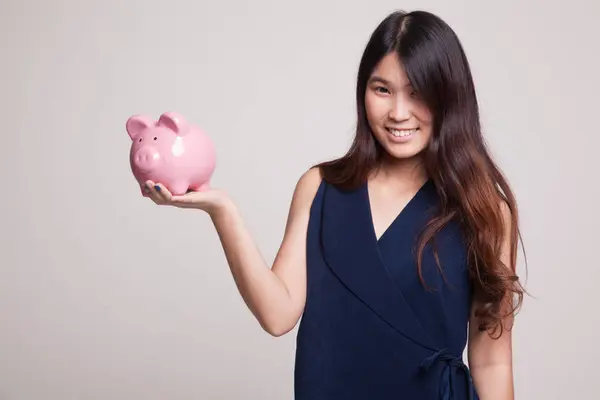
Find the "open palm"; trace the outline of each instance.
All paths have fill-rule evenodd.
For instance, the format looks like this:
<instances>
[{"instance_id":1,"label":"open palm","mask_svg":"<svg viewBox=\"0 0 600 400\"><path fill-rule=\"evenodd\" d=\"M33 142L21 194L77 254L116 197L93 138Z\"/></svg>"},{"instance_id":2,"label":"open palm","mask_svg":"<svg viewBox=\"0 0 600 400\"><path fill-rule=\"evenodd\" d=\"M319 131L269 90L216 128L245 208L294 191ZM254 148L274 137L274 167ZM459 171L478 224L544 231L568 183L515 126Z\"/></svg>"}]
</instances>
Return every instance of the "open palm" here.
<instances>
[{"instance_id":1,"label":"open palm","mask_svg":"<svg viewBox=\"0 0 600 400\"><path fill-rule=\"evenodd\" d=\"M199 191L191 191L182 195L174 195L162 184L151 181L147 181L145 190L146 196L150 198L153 202L159 205L169 205L181 208L191 208L200 209L210 213L226 202L227 198L227 194L222 190L211 188Z\"/></svg>"}]
</instances>

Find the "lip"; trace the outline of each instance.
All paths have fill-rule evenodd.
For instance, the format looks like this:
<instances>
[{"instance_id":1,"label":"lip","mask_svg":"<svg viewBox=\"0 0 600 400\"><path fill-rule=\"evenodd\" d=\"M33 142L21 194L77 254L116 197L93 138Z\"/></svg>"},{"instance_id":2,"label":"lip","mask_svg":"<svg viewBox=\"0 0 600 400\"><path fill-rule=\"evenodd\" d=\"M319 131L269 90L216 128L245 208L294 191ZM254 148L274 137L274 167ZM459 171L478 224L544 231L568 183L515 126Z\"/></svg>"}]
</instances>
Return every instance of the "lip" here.
<instances>
[{"instance_id":1,"label":"lip","mask_svg":"<svg viewBox=\"0 0 600 400\"><path fill-rule=\"evenodd\" d=\"M410 130L419 129L419 127L403 128L398 127L394 127L386 126L386 129L391 130L401 130L399 131L406 130Z\"/></svg>"},{"instance_id":2,"label":"lip","mask_svg":"<svg viewBox=\"0 0 600 400\"><path fill-rule=\"evenodd\" d=\"M418 128L411 128L416 130L417 131L407 136L399 137L394 136L391 132L391 130L395 129L396 130L411 130L405 128L401 129L391 128L386 128L386 130L391 141L397 143L404 143L409 141L421 130Z\"/></svg>"}]
</instances>

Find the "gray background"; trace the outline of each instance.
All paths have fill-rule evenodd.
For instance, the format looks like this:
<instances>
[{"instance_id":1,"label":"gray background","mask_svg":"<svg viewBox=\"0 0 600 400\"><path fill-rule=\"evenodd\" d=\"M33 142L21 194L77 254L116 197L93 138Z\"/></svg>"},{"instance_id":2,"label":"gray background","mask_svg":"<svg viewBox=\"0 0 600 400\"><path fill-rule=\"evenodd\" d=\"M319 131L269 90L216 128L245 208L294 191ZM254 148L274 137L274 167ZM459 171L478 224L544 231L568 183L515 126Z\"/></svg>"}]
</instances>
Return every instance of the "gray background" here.
<instances>
[{"instance_id":1,"label":"gray background","mask_svg":"<svg viewBox=\"0 0 600 400\"><path fill-rule=\"evenodd\" d=\"M157 118L164 111L176 110L208 131L217 145L219 159L213 185L227 189L241 209L267 261L271 262L279 246L293 188L301 173L313 163L342 154L350 143L354 121L354 84L359 58L370 33L384 16L397 8L433 10L452 25L464 44L474 72L487 140L518 195L529 268L527 288L535 298L527 297L514 332L514 365L517 399L593 399L597 394L600 316L597 297L600 264L597 259L599 214L597 110L599 85L598 2L574 0L564 4L545 1L254 1L250 2L148 1L2 1L0 6L2 154L0 158L1 209L0 308L0 400L193 399L292 399L294 331L276 340L261 330L237 293L211 222L203 212L160 207L141 197L128 166L129 139L123 127L130 114L144 113ZM526 273L520 253L520 273Z\"/></svg>"}]
</instances>

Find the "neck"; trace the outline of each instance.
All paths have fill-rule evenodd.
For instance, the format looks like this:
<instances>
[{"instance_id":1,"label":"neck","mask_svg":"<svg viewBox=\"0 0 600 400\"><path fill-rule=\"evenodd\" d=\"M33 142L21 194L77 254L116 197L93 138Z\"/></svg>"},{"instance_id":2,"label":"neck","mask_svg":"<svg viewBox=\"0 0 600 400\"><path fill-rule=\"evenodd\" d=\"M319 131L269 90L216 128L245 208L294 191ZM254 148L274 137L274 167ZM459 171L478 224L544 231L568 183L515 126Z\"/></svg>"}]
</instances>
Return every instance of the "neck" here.
<instances>
[{"instance_id":1,"label":"neck","mask_svg":"<svg viewBox=\"0 0 600 400\"><path fill-rule=\"evenodd\" d=\"M416 156L405 159L399 159L388 157L384 158L373 173L372 179L373 179L393 185L399 185L404 187L411 186L420 186L427 181L428 176L422 157Z\"/></svg>"}]
</instances>

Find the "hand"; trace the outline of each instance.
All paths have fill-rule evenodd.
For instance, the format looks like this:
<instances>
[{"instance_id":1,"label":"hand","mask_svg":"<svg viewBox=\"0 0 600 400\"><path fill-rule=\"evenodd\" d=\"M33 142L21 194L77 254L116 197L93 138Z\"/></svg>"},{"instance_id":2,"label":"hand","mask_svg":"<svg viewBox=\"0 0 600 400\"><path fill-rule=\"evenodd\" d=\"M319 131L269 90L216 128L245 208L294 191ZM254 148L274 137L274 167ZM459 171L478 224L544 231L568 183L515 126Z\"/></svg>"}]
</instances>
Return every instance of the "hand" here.
<instances>
[{"instance_id":1,"label":"hand","mask_svg":"<svg viewBox=\"0 0 600 400\"><path fill-rule=\"evenodd\" d=\"M198 191L191 191L185 194L177 196L171 194L169 190L162 184L151 181L147 181L145 191L147 195L152 201L158 205L169 205L181 208L190 208L203 210L212 215L222 209L228 204L229 200L228 196L224 191L216 189L209 189Z\"/></svg>"}]
</instances>

